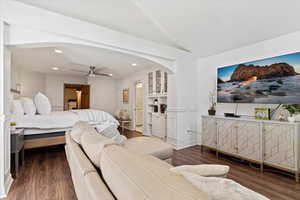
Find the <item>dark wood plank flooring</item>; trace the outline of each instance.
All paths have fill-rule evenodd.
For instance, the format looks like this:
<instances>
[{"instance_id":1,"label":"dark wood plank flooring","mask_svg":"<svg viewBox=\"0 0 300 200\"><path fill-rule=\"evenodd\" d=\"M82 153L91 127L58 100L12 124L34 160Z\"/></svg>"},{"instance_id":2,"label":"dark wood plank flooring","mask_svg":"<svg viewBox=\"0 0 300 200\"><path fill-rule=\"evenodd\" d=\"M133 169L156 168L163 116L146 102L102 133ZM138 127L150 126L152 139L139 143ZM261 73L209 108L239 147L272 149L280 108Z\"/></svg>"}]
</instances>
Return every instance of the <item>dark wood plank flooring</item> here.
<instances>
[{"instance_id":1,"label":"dark wood plank flooring","mask_svg":"<svg viewBox=\"0 0 300 200\"><path fill-rule=\"evenodd\" d=\"M21 168L21 172L13 184L7 199L8 200L76 200L76 196L74 191L69 169L66 159L63 146L59 146L57 147L26 151L25 156L25 166ZM218 160L214 153L206 150L201 153L200 146L195 146L174 152L173 165L200 164L222 164L229 165L231 169L228 177L247 187L264 195L273 200L300 200L300 184L298 184L294 181L293 177L269 172L261 173L258 169L252 168L245 164L244 164L225 156L220 156ZM130 137L140 136L135 132L127 133L129 138Z\"/></svg>"}]
</instances>

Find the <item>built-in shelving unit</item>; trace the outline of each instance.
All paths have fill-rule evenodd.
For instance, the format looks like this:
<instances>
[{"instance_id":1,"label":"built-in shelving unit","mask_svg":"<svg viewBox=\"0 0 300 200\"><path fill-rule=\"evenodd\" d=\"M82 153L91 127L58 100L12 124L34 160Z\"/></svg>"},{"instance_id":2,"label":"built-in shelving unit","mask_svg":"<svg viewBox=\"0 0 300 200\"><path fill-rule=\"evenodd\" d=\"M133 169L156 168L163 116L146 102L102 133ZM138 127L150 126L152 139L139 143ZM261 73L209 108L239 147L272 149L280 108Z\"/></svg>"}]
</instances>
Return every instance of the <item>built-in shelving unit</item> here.
<instances>
[{"instance_id":1,"label":"built-in shelving unit","mask_svg":"<svg viewBox=\"0 0 300 200\"><path fill-rule=\"evenodd\" d=\"M168 83L168 74L162 70L155 70L157 71L149 72L148 75L148 94L147 115L148 113L147 120L147 130L150 135L165 139L167 131L166 130L166 114Z\"/></svg>"}]
</instances>

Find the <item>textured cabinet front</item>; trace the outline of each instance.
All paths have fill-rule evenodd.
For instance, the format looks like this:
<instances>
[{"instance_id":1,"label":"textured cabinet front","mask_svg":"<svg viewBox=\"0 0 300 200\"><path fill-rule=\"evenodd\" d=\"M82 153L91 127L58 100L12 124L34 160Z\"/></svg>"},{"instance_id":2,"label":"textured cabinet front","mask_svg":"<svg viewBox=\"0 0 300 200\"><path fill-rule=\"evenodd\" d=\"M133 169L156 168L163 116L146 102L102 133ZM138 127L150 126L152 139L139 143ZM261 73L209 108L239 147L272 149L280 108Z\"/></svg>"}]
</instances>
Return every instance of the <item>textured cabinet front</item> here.
<instances>
[{"instance_id":1,"label":"textured cabinet front","mask_svg":"<svg viewBox=\"0 0 300 200\"><path fill-rule=\"evenodd\" d=\"M256 122L242 121L240 121L236 123L238 128L237 133L237 143L238 155L242 156L242 157L257 161L261 161L261 141L260 124Z\"/></svg>"},{"instance_id":2,"label":"textured cabinet front","mask_svg":"<svg viewBox=\"0 0 300 200\"><path fill-rule=\"evenodd\" d=\"M265 124L264 127L264 161L271 163L271 164L278 165L285 168L294 169L295 167L295 159L294 136L295 130L293 125L289 125L275 124L269 123L271 124Z\"/></svg>"},{"instance_id":3,"label":"textured cabinet front","mask_svg":"<svg viewBox=\"0 0 300 200\"><path fill-rule=\"evenodd\" d=\"M232 120L223 120L219 119L217 123L218 139L218 144L217 146L219 150L230 153L235 154L237 154L237 125L236 121Z\"/></svg>"},{"instance_id":4,"label":"textured cabinet front","mask_svg":"<svg viewBox=\"0 0 300 200\"><path fill-rule=\"evenodd\" d=\"M203 145L214 148L216 148L217 144L217 131L216 120L209 118L203 118L202 123L202 135L201 140Z\"/></svg>"}]
</instances>

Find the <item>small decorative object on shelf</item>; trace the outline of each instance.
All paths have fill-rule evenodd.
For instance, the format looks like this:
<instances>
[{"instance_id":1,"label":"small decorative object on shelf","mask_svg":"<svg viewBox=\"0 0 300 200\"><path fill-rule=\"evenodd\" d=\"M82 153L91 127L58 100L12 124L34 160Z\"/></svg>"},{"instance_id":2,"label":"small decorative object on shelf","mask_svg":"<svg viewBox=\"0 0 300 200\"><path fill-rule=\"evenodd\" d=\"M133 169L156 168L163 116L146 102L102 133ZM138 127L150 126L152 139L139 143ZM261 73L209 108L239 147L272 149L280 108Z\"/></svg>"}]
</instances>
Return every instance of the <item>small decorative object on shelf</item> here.
<instances>
[{"instance_id":1,"label":"small decorative object on shelf","mask_svg":"<svg viewBox=\"0 0 300 200\"><path fill-rule=\"evenodd\" d=\"M270 118L270 109L268 108L255 108L255 119L264 120L269 120Z\"/></svg>"},{"instance_id":2,"label":"small decorative object on shelf","mask_svg":"<svg viewBox=\"0 0 300 200\"><path fill-rule=\"evenodd\" d=\"M16 129L16 122L10 122L10 125L11 131L15 131Z\"/></svg>"},{"instance_id":3,"label":"small decorative object on shelf","mask_svg":"<svg viewBox=\"0 0 300 200\"><path fill-rule=\"evenodd\" d=\"M209 91L209 95L210 107L208 111L208 114L211 115L215 115L216 111L215 108L216 104L215 91L211 91L210 93Z\"/></svg>"},{"instance_id":4,"label":"small decorative object on shelf","mask_svg":"<svg viewBox=\"0 0 300 200\"><path fill-rule=\"evenodd\" d=\"M284 105L283 107L288 111L290 116L287 117L289 118L287 118L289 122L295 122L297 117L297 119L300 118L296 115L299 115L300 105L296 104L292 104L290 105Z\"/></svg>"}]
</instances>

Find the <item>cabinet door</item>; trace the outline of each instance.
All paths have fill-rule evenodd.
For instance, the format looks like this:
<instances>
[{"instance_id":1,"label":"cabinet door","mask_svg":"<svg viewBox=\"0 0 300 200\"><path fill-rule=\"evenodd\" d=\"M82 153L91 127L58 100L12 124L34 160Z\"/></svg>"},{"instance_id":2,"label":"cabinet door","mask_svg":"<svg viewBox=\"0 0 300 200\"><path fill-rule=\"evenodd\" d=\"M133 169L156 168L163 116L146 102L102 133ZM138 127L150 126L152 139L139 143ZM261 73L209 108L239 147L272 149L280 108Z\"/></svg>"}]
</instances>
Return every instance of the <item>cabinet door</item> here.
<instances>
[{"instance_id":1,"label":"cabinet door","mask_svg":"<svg viewBox=\"0 0 300 200\"><path fill-rule=\"evenodd\" d=\"M160 128L161 124L160 121L160 117L156 115L152 115L152 132L153 136L160 137L161 137L161 132Z\"/></svg>"},{"instance_id":2,"label":"cabinet door","mask_svg":"<svg viewBox=\"0 0 300 200\"><path fill-rule=\"evenodd\" d=\"M156 94L160 94L162 92L161 88L162 90L162 79L161 70L157 70L156 72L155 70L155 79L156 91L155 89Z\"/></svg>"},{"instance_id":3,"label":"cabinet door","mask_svg":"<svg viewBox=\"0 0 300 200\"><path fill-rule=\"evenodd\" d=\"M202 128L201 141L202 145L207 146L212 148L216 148L217 146L217 123L216 119L210 118L202 118Z\"/></svg>"},{"instance_id":4,"label":"cabinet door","mask_svg":"<svg viewBox=\"0 0 300 200\"><path fill-rule=\"evenodd\" d=\"M294 169L295 167L295 162L294 139L294 125L276 124L270 123L266 123L265 122L263 131L264 137L264 161L266 162L286 168L290 169Z\"/></svg>"},{"instance_id":5,"label":"cabinet door","mask_svg":"<svg viewBox=\"0 0 300 200\"><path fill-rule=\"evenodd\" d=\"M238 121L237 124L238 129L237 130L237 140L238 154L243 157L257 161L261 161L261 149L260 145L261 139L260 127L260 123L247 121Z\"/></svg>"},{"instance_id":6,"label":"cabinet door","mask_svg":"<svg viewBox=\"0 0 300 200\"><path fill-rule=\"evenodd\" d=\"M218 136L218 142L217 146L218 150L234 154L237 154L237 124L235 120L218 120L217 126Z\"/></svg>"},{"instance_id":7,"label":"cabinet door","mask_svg":"<svg viewBox=\"0 0 300 200\"><path fill-rule=\"evenodd\" d=\"M148 75L148 94L151 95L153 94L153 72L149 72Z\"/></svg>"}]
</instances>

